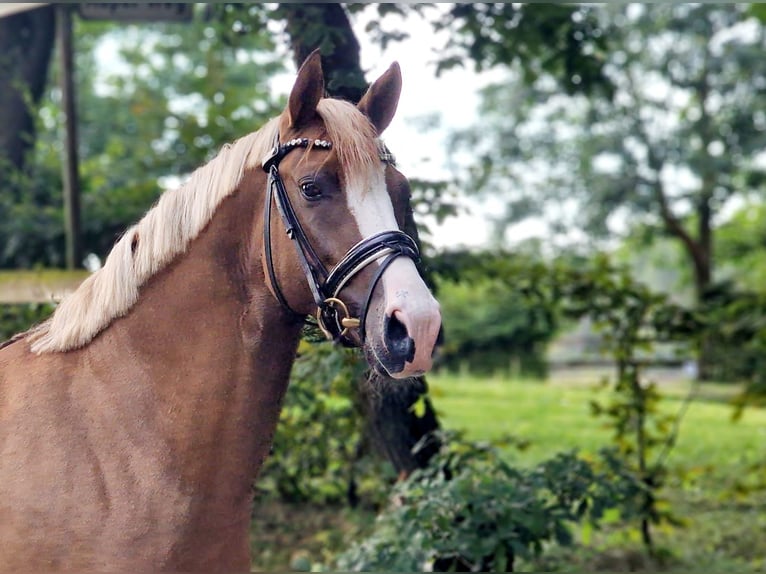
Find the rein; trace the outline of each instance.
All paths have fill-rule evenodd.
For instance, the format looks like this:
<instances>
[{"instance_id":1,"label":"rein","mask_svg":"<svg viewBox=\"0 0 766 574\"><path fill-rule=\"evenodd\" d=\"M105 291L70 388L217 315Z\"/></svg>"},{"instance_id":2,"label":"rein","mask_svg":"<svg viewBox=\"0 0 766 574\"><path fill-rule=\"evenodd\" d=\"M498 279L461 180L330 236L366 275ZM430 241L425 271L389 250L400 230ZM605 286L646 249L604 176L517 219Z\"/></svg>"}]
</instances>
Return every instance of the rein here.
<instances>
[{"instance_id":1,"label":"rein","mask_svg":"<svg viewBox=\"0 0 766 574\"><path fill-rule=\"evenodd\" d=\"M280 145L277 133L274 146L262 163L263 169L269 174L264 213L264 240L267 269L274 294L282 307L296 318L304 319L303 315L298 313L291 308L279 286L274 266L270 235L272 203L276 203L288 236L294 241L301 265L317 308L316 318L320 328L328 339L350 346L357 346L347 335L350 329L358 329L361 341L365 341L365 321L375 288L390 264L398 257L405 256L417 262L419 258L418 247L411 237L399 230L384 231L362 240L350 249L329 272L308 240L290 200L278 168L280 161L291 151L298 148L332 150L332 143L325 140L294 139ZM383 258L370 284L358 318L352 317L347 305L339 298L341 291L354 277L369 265ZM394 164L393 155L385 149L379 153L382 162Z\"/></svg>"}]
</instances>

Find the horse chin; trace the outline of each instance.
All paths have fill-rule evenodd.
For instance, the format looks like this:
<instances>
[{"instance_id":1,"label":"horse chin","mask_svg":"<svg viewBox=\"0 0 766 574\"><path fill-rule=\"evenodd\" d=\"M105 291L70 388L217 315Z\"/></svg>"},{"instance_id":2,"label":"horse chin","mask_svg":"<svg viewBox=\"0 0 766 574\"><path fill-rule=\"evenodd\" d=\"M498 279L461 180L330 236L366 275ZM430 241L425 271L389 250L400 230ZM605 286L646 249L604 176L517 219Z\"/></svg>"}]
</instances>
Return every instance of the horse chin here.
<instances>
[{"instance_id":1,"label":"horse chin","mask_svg":"<svg viewBox=\"0 0 766 574\"><path fill-rule=\"evenodd\" d=\"M406 378L401 372L402 368L397 372L394 361L393 363L384 351L382 353L380 347L373 345L365 345L364 350L365 356L368 363L375 372L384 377L395 379Z\"/></svg>"}]
</instances>

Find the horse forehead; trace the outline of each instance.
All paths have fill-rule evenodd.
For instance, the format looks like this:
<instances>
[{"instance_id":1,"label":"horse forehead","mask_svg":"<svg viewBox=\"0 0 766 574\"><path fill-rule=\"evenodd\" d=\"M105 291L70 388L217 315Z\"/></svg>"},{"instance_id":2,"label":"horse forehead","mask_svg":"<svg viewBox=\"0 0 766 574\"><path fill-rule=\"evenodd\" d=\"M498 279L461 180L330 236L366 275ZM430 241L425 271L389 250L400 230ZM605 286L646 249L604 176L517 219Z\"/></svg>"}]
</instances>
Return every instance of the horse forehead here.
<instances>
[{"instance_id":1,"label":"horse forehead","mask_svg":"<svg viewBox=\"0 0 766 574\"><path fill-rule=\"evenodd\" d=\"M284 119L280 131L283 141L304 138L331 142L329 153L323 149L312 151L311 146L302 154L296 165L303 164L336 172L345 184L347 194L364 193L372 191L386 192L386 181L384 165L380 160L380 142L372 131L368 133L366 129L353 129L359 124L368 122L355 109L345 110L347 114L333 116L337 124L328 130L325 122L333 119L326 120L319 116L313 121L297 130L290 128ZM358 114L358 118L349 118Z\"/></svg>"}]
</instances>

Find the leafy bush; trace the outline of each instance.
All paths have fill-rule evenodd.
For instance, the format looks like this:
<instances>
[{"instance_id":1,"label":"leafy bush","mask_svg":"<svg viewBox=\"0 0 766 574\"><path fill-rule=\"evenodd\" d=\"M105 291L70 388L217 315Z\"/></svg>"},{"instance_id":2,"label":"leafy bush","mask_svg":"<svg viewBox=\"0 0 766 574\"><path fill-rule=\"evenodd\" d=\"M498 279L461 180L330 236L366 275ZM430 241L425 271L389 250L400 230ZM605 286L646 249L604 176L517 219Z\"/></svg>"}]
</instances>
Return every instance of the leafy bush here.
<instances>
[{"instance_id":1,"label":"leafy bush","mask_svg":"<svg viewBox=\"0 0 766 574\"><path fill-rule=\"evenodd\" d=\"M46 319L53 311L55 306L51 304L45 303L43 304L8 304L0 305L0 342L5 341L15 334L22 332L28 329L32 326Z\"/></svg>"},{"instance_id":2,"label":"leafy bush","mask_svg":"<svg viewBox=\"0 0 766 574\"><path fill-rule=\"evenodd\" d=\"M715 380L722 381L746 382L745 389L736 399L737 416L741 415L742 409L749 405L766 405L766 294L753 292L736 291L731 284L723 283L718 285L707 294L704 311L702 316L711 344L705 350L711 365L710 374Z\"/></svg>"},{"instance_id":3,"label":"leafy bush","mask_svg":"<svg viewBox=\"0 0 766 574\"><path fill-rule=\"evenodd\" d=\"M275 436L272 455L266 460L258 482L258 488L287 502L341 503L346 501L353 505L361 499L371 504L381 501L387 491L386 478L394 478L392 470L369 454L365 440L360 406L355 403L354 384L363 379L366 366L357 352L327 343L312 343L305 340L301 342Z\"/></svg>"},{"instance_id":4,"label":"leafy bush","mask_svg":"<svg viewBox=\"0 0 766 574\"><path fill-rule=\"evenodd\" d=\"M571 525L584 520L597 526L607 509L618 508L627 516L632 513L643 487L610 451L602 451L599 467L573 453L559 454L531 469L514 468L499 456L492 446L445 440L446 446L427 469L417 471L396 486L394 503L378 517L373 534L367 539L355 544L337 559L337 568L346 571L511 571L515 557L531 558L542 553L547 543L572 544Z\"/></svg>"}]
</instances>

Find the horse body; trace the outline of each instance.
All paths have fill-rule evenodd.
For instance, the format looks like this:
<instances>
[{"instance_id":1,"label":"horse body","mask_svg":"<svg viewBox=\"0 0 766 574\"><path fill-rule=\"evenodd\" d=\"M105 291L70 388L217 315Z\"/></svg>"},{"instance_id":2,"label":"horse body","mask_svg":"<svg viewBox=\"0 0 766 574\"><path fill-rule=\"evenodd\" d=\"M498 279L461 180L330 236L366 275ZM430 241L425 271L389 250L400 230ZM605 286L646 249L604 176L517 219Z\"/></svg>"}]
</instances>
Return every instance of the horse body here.
<instances>
[{"instance_id":1,"label":"horse body","mask_svg":"<svg viewBox=\"0 0 766 574\"><path fill-rule=\"evenodd\" d=\"M52 320L0 347L0 568L7 570L174 571L248 571L253 480L269 450L302 328L294 313L307 314L313 309L312 297L292 242L276 222L264 220L264 193L269 179L260 164L264 138L306 136L325 139L333 131L315 114L322 91L318 53L301 68L286 113L257 140L238 141L221 156L248 159L224 195L212 180L192 205L162 201L118 242L103 268L58 308ZM407 189L393 168L376 167L367 181L344 172L344 149L294 152L283 161L283 176L318 255L330 265L379 225L395 225L407 201L380 202L387 189ZM438 310L410 261L396 260L375 288L373 265L360 266L341 294L355 314L365 305L368 356L398 377L427 369L436 336ZM398 98L398 67L371 88L368 114L380 133L388 123ZM361 219L352 212L364 202L350 197L349 182L378 189L377 206L387 211ZM193 235L170 256L156 246L175 234L178 222L188 222ZM302 200L298 192L307 177L324 191L323 201ZM265 261L263 233L272 233L276 261ZM274 298L277 288L291 309ZM208 193L218 193L220 200L212 206ZM135 283L140 293L132 297L128 286ZM197 215L211 212L207 221Z\"/></svg>"},{"instance_id":2,"label":"horse body","mask_svg":"<svg viewBox=\"0 0 766 574\"><path fill-rule=\"evenodd\" d=\"M249 568L248 527L251 518L252 480L269 449L299 333L299 326L284 322L273 305L255 314L250 310L268 297L262 282L247 282L262 289L244 292L245 276L231 276L231 253L246 253L247 245L221 245L219 237L249 237L249 233L228 233L238 218L239 231L252 224L258 215L243 193L226 199L209 226L193 243L188 255L156 275L142 290L140 304L83 348L64 353L33 355L21 340L0 351L0 550L4 569L107 569L136 568L179 570L241 570Z\"/></svg>"}]
</instances>

